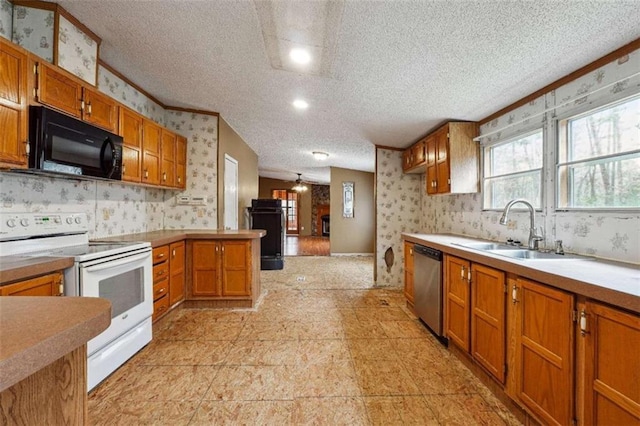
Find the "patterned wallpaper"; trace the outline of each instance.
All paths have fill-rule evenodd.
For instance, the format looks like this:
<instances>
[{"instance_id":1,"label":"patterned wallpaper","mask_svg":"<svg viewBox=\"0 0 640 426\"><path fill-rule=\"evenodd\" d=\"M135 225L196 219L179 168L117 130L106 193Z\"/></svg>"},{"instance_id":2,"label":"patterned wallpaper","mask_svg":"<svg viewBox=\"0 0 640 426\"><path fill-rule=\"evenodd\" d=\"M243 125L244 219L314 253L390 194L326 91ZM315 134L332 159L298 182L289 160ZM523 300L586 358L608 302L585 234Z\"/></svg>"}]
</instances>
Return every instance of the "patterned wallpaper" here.
<instances>
[{"instance_id":1,"label":"patterned wallpaper","mask_svg":"<svg viewBox=\"0 0 640 426\"><path fill-rule=\"evenodd\" d=\"M54 12L52 11L38 9L21 6L15 6L13 12L13 31L12 36L13 42L48 61L53 63L54 29Z\"/></svg>"},{"instance_id":2,"label":"patterned wallpaper","mask_svg":"<svg viewBox=\"0 0 640 426\"><path fill-rule=\"evenodd\" d=\"M145 95L111 72L104 67L98 66L98 89L102 92L116 99L125 105L161 125L165 126L165 110L159 105L151 100Z\"/></svg>"},{"instance_id":3,"label":"patterned wallpaper","mask_svg":"<svg viewBox=\"0 0 640 426\"><path fill-rule=\"evenodd\" d=\"M98 54L98 43L74 25L63 16L59 15L58 54L58 63L57 65L89 83L96 86L96 78Z\"/></svg>"},{"instance_id":4,"label":"patterned wallpaper","mask_svg":"<svg viewBox=\"0 0 640 426\"><path fill-rule=\"evenodd\" d=\"M399 287L403 286L404 278L404 261L403 242L401 236L401 232L420 232L420 204L422 189L427 187L421 184L420 174L403 174L402 169L402 152L378 148L376 152L376 231L376 285ZM385 262L385 253L390 247L393 251L394 263L388 269Z\"/></svg>"},{"instance_id":5,"label":"patterned wallpaper","mask_svg":"<svg viewBox=\"0 0 640 426\"><path fill-rule=\"evenodd\" d=\"M82 212L87 214L89 219L89 237L95 238L162 229L163 225L162 211L164 191L101 181L81 181L39 176L0 173L0 203L3 212Z\"/></svg>"},{"instance_id":6,"label":"patterned wallpaper","mask_svg":"<svg viewBox=\"0 0 640 426\"><path fill-rule=\"evenodd\" d=\"M0 0L0 37L11 40L12 36L12 31L13 9L13 5L7 0Z\"/></svg>"},{"instance_id":7,"label":"patterned wallpaper","mask_svg":"<svg viewBox=\"0 0 640 426\"><path fill-rule=\"evenodd\" d=\"M311 223L311 235L318 236L320 235L322 230L318 233L317 214L317 210L316 206L321 205L330 205L330 185L311 185L312 212Z\"/></svg>"},{"instance_id":8,"label":"patterned wallpaper","mask_svg":"<svg viewBox=\"0 0 640 426\"><path fill-rule=\"evenodd\" d=\"M187 155L187 188L184 192L167 191L165 199L164 212L164 225L166 229L180 229L189 228L212 229L217 228L217 157L218 135L218 118L214 116L166 110L167 127L186 137L188 150ZM176 195L205 196L208 203L204 206L185 206L176 204Z\"/></svg>"}]
</instances>

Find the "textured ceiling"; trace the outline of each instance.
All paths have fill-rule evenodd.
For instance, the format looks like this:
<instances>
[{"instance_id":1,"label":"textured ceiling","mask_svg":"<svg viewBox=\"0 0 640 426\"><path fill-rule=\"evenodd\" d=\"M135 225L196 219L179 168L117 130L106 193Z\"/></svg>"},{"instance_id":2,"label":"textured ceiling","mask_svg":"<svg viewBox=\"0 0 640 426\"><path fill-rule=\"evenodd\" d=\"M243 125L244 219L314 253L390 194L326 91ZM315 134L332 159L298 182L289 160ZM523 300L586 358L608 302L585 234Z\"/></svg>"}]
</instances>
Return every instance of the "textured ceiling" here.
<instances>
[{"instance_id":1,"label":"textured ceiling","mask_svg":"<svg viewBox=\"0 0 640 426\"><path fill-rule=\"evenodd\" d=\"M374 171L374 144L406 147L446 119L478 120L590 62L640 37L640 1L383 1L345 0L340 24L335 29L335 56L325 77L273 69L268 56L256 6L253 1L123 0L62 0L58 2L103 39L100 57L166 104L218 111L259 155L260 176L294 179L297 171L310 181L328 182L329 166ZM306 111L296 111L290 103L300 96L311 104ZM320 164L310 156L313 149L331 153L328 160Z\"/></svg>"}]
</instances>

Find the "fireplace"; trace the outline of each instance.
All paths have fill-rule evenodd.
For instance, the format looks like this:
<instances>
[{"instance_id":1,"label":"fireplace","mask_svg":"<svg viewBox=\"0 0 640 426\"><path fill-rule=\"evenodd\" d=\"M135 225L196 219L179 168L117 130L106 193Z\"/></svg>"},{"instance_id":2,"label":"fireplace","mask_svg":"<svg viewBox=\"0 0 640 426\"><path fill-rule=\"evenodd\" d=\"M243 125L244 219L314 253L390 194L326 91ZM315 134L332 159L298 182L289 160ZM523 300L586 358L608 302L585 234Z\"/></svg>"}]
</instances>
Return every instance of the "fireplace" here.
<instances>
[{"instance_id":1,"label":"fireplace","mask_svg":"<svg viewBox=\"0 0 640 426\"><path fill-rule=\"evenodd\" d=\"M325 215L321 216L321 222L322 226L321 233L322 236L330 236L330 215L326 214L328 215Z\"/></svg>"}]
</instances>

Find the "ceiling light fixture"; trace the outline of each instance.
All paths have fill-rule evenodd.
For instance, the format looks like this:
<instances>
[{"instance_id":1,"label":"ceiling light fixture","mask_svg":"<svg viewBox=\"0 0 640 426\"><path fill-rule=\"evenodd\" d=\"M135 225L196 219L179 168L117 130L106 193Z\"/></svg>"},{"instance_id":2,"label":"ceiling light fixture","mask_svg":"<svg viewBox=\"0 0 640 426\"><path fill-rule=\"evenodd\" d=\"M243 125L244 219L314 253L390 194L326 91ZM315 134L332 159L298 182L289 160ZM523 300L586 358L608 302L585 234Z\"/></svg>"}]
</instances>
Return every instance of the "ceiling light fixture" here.
<instances>
[{"instance_id":1,"label":"ceiling light fixture","mask_svg":"<svg viewBox=\"0 0 640 426\"><path fill-rule=\"evenodd\" d=\"M308 64L311 60L311 56L307 50L302 48L292 48L289 55L292 61L298 64L304 65Z\"/></svg>"},{"instance_id":2,"label":"ceiling light fixture","mask_svg":"<svg viewBox=\"0 0 640 426\"><path fill-rule=\"evenodd\" d=\"M308 104L307 102L301 99L297 99L293 102L293 106L298 109L302 110L307 109L309 105Z\"/></svg>"},{"instance_id":3,"label":"ceiling light fixture","mask_svg":"<svg viewBox=\"0 0 640 426\"><path fill-rule=\"evenodd\" d=\"M327 159L329 156L329 154L325 152L315 151L313 151L312 154L315 159L319 161L323 161Z\"/></svg>"},{"instance_id":4,"label":"ceiling light fixture","mask_svg":"<svg viewBox=\"0 0 640 426\"><path fill-rule=\"evenodd\" d=\"M295 182L297 184L292 187L293 192L294 191L299 192L304 192L308 190L308 187L302 183L301 174L302 173L297 173L298 177Z\"/></svg>"}]
</instances>

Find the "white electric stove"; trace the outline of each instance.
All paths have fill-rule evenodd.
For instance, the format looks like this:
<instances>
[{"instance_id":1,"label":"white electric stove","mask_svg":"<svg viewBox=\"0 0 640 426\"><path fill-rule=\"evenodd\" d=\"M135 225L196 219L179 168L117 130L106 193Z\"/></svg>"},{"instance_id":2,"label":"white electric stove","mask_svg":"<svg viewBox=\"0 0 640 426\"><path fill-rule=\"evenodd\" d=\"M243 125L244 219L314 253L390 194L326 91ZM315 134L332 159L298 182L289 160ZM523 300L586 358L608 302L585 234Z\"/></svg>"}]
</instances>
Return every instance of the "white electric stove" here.
<instances>
[{"instance_id":1,"label":"white electric stove","mask_svg":"<svg viewBox=\"0 0 640 426\"><path fill-rule=\"evenodd\" d=\"M75 260L74 266L64 272L64 296L102 297L112 301L112 319L109 328L87 343L88 360L87 369L89 391L143 347L151 341L151 316L153 312L151 246L146 242L129 243L99 242L88 241L88 217L83 213L58 213L52 214L30 213L0 213L0 256L18 255L34 256L71 257Z\"/></svg>"}]
</instances>

